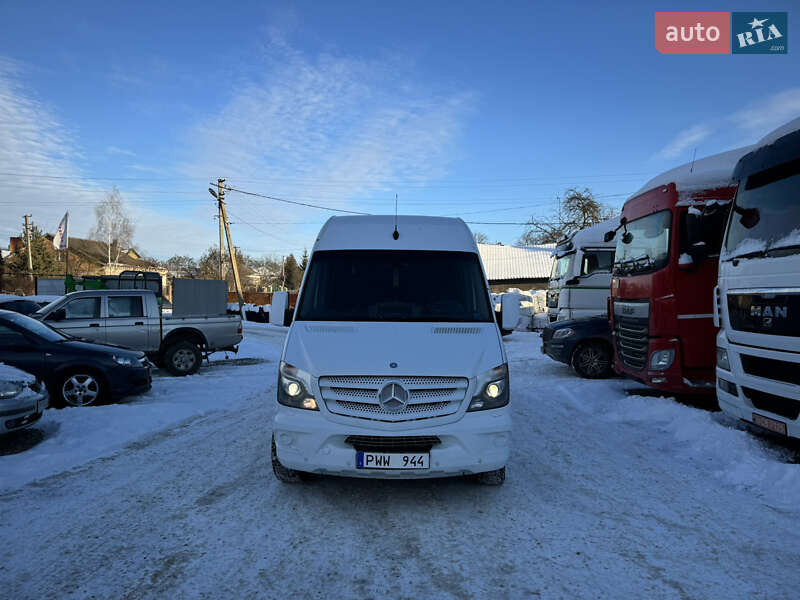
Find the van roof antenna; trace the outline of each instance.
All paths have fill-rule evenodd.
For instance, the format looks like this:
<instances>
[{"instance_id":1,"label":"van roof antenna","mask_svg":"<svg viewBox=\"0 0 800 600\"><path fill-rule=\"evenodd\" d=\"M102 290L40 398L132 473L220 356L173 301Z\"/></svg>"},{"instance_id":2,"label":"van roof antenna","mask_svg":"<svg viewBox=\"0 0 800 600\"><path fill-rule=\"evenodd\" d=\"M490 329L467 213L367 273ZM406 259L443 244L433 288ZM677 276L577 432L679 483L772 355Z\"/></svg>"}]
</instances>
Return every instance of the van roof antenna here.
<instances>
[{"instance_id":1,"label":"van roof antenna","mask_svg":"<svg viewBox=\"0 0 800 600\"><path fill-rule=\"evenodd\" d=\"M398 196L396 192L395 203L395 214L394 227L394 231L392 235L393 239L396 240L399 238L399 233L397 227L397 214Z\"/></svg>"}]
</instances>

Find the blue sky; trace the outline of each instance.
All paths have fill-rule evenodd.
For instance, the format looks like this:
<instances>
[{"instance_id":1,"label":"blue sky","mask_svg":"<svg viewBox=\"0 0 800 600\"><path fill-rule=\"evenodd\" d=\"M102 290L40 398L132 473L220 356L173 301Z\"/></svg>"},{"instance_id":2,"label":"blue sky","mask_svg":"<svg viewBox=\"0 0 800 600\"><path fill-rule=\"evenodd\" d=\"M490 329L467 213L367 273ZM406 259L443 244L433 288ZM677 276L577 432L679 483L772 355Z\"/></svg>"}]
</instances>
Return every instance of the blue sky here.
<instances>
[{"instance_id":1,"label":"blue sky","mask_svg":"<svg viewBox=\"0 0 800 600\"><path fill-rule=\"evenodd\" d=\"M12 193L1 200L0 235L16 234L27 211L41 227L52 232L66 208L72 213L72 235L85 235L93 221L92 206L112 184L119 187L137 221L136 243L147 253L163 258L177 253L198 255L217 239L213 200L207 192L208 182L224 175L233 187L278 197L362 212L391 212L396 193L403 213L455 215L470 221L521 221L553 212L556 196L570 186L589 187L605 202L617 207L650 177L690 159L695 147L699 157L755 141L767 131L800 114L800 34L793 2L771 2L764 10L789 12L788 55L661 56L654 48L655 10L752 10L752 3L708 3L458 2L383 2L212 3L4 2L0 10L5 35L0 42L0 171ZM310 247L321 224L333 213L230 193L228 200L235 243L250 253L280 255ZM514 243L524 227L476 224L470 226L503 243Z\"/></svg>"}]
</instances>

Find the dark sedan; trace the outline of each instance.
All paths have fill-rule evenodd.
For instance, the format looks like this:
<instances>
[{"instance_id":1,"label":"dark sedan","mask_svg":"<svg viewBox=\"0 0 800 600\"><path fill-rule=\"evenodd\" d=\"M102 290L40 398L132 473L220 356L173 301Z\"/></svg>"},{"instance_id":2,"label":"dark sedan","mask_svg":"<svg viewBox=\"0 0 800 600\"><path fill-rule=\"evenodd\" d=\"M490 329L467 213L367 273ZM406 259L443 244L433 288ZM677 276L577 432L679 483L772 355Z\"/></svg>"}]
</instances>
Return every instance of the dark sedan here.
<instances>
[{"instance_id":1,"label":"dark sedan","mask_svg":"<svg viewBox=\"0 0 800 600\"><path fill-rule=\"evenodd\" d=\"M582 319L559 321L550 324L542 331L542 351L556 361L571 365L580 376L587 378L605 378L612 375L613 351L611 329L607 318L603 316Z\"/></svg>"},{"instance_id":2,"label":"dark sedan","mask_svg":"<svg viewBox=\"0 0 800 600\"><path fill-rule=\"evenodd\" d=\"M114 399L148 390L151 386L150 365L144 353L113 346L86 342L64 334L39 321L18 313L0 310L0 361L32 374L44 381L50 392L52 405L84 406L104 400Z\"/></svg>"},{"instance_id":3,"label":"dark sedan","mask_svg":"<svg viewBox=\"0 0 800 600\"><path fill-rule=\"evenodd\" d=\"M0 300L0 309L7 310L27 315L32 314L37 311L42 307L41 303L36 302L25 298L21 298L17 299L6 299Z\"/></svg>"}]
</instances>

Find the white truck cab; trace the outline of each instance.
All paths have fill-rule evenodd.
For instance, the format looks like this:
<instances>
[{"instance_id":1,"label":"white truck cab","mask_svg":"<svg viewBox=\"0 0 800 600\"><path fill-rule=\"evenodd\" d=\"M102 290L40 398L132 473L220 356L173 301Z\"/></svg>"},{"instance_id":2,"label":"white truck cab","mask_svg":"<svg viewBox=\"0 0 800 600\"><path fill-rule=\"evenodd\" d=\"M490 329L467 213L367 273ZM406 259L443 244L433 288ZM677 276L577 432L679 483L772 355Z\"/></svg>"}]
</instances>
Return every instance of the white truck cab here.
<instances>
[{"instance_id":1,"label":"white truck cab","mask_svg":"<svg viewBox=\"0 0 800 600\"><path fill-rule=\"evenodd\" d=\"M284 482L299 481L305 473L381 478L416 478L470 475L483 484L503 483L511 438L508 367L500 333L489 298L489 286L471 230L459 219L417 216L350 216L329 218L319 233L303 280L294 317L285 342L279 367L277 393L278 406L273 425L272 460L275 475Z\"/></svg>"},{"instance_id":2,"label":"white truck cab","mask_svg":"<svg viewBox=\"0 0 800 600\"><path fill-rule=\"evenodd\" d=\"M739 187L730 215L720 260L718 286L715 292L714 323L721 327L717 337L717 393L720 407L727 414L784 435L800 438L800 119L796 119L762 139L750 153L741 158L733 173Z\"/></svg>"},{"instance_id":3,"label":"white truck cab","mask_svg":"<svg viewBox=\"0 0 800 600\"><path fill-rule=\"evenodd\" d=\"M554 252L555 259L548 285L547 298L548 314L550 322L589 317L605 314L607 310L607 302L616 247L614 241L604 242L604 234L616 226L611 220L579 231L558 243Z\"/></svg>"}]
</instances>

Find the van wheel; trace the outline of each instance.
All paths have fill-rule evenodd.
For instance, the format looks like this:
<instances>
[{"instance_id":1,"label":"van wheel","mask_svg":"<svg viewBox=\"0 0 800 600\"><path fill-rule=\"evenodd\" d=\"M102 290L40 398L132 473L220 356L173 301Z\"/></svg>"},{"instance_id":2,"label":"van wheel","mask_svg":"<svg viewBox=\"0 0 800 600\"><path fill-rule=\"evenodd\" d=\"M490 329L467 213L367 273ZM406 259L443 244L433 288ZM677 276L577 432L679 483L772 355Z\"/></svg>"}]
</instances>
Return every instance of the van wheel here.
<instances>
[{"instance_id":1,"label":"van wheel","mask_svg":"<svg viewBox=\"0 0 800 600\"><path fill-rule=\"evenodd\" d=\"M612 370L612 358L610 349L605 343L594 341L582 343L573 354L572 361L572 365L576 372L582 377L592 379L598 379L610 377Z\"/></svg>"},{"instance_id":2,"label":"van wheel","mask_svg":"<svg viewBox=\"0 0 800 600\"><path fill-rule=\"evenodd\" d=\"M275 441L273 435L271 445L271 459L273 471L276 478L283 483L299 483L307 479L307 474L284 467L279 461L277 457Z\"/></svg>"},{"instance_id":3,"label":"van wheel","mask_svg":"<svg viewBox=\"0 0 800 600\"><path fill-rule=\"evenodd\" d=\"M70 406L74 407L85 406L97 403L104 398L106 391L106 387L104 382L100 377L89 371L78 370L69 373L60 379L56 390L57 400L61 406Z\"/></svg>"},{"instance_id":4,"label":"van wheel","mask_svg":"<svg viewBox=\"0 0 800 600\"><path fill-rule=\"evenodd\" d=\"M470 479L476 483L482 485L487 485L496 486L501 485L504 483L506 476L506 467L491 471L484 472L472 475Z\"/></svg>"},{"instance_id":5,"label":"van wheel","mask_svg":"<svg viewBox=\"0 0 800 600\"><path fill-rule=\"evenodd\" d=\"M194 374L198 371L202 361L202 355L200 349L194 344L185 340L176 343L168 347L164 355L164 363L168 371L175 376L182 376Z\"/></svg>"}]
</instances>

